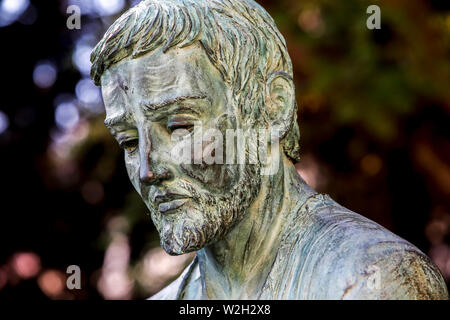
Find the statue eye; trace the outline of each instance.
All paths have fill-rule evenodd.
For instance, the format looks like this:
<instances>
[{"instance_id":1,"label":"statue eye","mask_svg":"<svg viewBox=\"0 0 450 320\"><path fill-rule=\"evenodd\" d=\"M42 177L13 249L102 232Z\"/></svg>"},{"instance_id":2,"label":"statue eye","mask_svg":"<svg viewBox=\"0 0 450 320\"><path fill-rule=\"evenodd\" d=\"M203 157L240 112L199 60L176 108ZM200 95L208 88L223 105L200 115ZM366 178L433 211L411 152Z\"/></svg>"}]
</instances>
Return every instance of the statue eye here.
<instances>
[{"instance_id":1,"label":"statue eye","mask_svg":"<svg viewBox=\"0 0 450 320\"><path fill-rule=\"evenodd\" d=\"M168 129L172 132L176 130L181 129L187 130L191 133L194 128L194 125L190 124L185 124L179 123L177 124L172 124L168 126Z\"/></svg>"},{"instance_id":2,"label":"statue eye","mask_svg":"<svg viewBox=\"0 0 450 320\"><path fill-rule=\"evenodd\" d=\"M192 121L190 120L180 119L175 118L173 119L169 119L167 126L169 131L172 132L173 132L180 129L189 130L187 131L192 132L194 128L194 125Z\"/></svg>"},{"instance_id":3,"label":"statue eye","mask_svg":"<svg viewBox=\"0 0 450 320\"><path fill-rule=\"evenodd\" d=\"M120 143L120 147L126 151L128 153L132 153L137 149L138 145L138 139L134 139L130 140L124 141Z\"/></svg>"}]
</instances>

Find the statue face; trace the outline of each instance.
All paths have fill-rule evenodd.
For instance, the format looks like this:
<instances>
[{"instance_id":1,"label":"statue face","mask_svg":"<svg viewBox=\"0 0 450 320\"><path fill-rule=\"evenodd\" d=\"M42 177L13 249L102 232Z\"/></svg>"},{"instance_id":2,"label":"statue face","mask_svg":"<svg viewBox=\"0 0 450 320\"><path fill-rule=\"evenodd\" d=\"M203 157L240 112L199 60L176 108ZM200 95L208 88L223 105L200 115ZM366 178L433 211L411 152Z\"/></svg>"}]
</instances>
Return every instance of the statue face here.
<instances>
[{"instance_id":1,"label":"statue face","mask_svg":"<svg viewBox=\"0 0 450 320\"><path fill-rule=\"evenodd\" d=\"M124 60L106 70L101 79L103 96L106 109L106 124L118 142L125 150L125 161L129 178L149 209L152 219L160 234L162 247L170 254L181 254L196 250L221 238L239 220L252 201L259 184L258 165L187 164L178 164L171 154L176 143L172 139L173 131L184 129L193 134L195 123L196 129L200 125L203 131L212 128L222 131L225 138L225 130L235 128L240 125L236 107L232 103L232 90L223 80L217 69L212 65L203 49L198 44L182 49L172 49L165 53L159 50L135 59Z\"/></svg>"}]
</instances>

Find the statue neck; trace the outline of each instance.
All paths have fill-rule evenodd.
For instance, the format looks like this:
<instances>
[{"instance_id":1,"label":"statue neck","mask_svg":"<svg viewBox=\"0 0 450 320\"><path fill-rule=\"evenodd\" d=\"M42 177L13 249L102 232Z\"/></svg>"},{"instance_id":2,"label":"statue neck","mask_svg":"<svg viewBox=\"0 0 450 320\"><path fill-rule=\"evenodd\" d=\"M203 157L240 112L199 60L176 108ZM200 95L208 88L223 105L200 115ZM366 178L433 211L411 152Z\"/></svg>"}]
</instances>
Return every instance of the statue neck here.
<instances>
[{"instance_id":1,"label":"statue neck","mask_svg":"<svg viewBox=\"0 0 450 320\"><path fill-rule=\"evenodd\" d=\"M262 176L261 187L259 194L240 222L230 231L224 239L197 252L198 259L203 283L203 294L209 299L254 299L259 296L276 257L283 231L289 224L295 205L307 197L309 193L313 192L299 176L293 164L283 155L278 173L272 176Z\"/></svg>"}]
</instances>

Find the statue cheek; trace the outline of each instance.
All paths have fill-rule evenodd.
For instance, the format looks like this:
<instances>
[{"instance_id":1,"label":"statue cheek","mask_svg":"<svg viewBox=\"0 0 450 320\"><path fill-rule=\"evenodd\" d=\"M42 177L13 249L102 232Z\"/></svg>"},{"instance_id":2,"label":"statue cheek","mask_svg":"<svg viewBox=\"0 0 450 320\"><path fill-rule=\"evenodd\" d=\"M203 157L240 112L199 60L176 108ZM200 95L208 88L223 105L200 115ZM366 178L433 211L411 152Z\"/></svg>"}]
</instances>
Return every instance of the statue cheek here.
<instances>
[{"instance_id":1,"label":"statue cheek","mask_svg":"<svg viewBox=\"0 0 450 320\"><path fill-rule=\"evenodd\" d=\"M225 129L229 128L229 123L222 123L221 119L216 119L212 128L202 131L202 134L198 136L194 135L193 144L191 148L191 153L190 162L179 165L185 174L205 185L210 189L216 189L225 190L232 187L234 179L237 181L237 177L234 173L235 171L234 166L226 163ZM227 118L225 116L222 120Z\"/></svg>"},{"instance_id":2,"label":"statue cheek","mask_svg":"<svg viewBox=\"0 0 450 320\"><path fill-rule=\"evenodd\" d=\"M125 155L125 164L128 175L129 178L132 184L138 193L140 193L139 182L139 164L137 163L137 159L135 159L126 154Z\"/></svg>"},{"instance_id":3,"label":"statue cheek","mask_svg":"<svg viewBox=\"0 0 450 320\"><path fill-rule=\"evenodd\" d=\"M208 165L204 164L200 165L194 165L182 164L180 166L184 174L198 181L203 185L207 186L208 189L223 190L229 187L231 188L233 183L233 169L231 169L226 165L216 164Z\"/></svg>"}]
</instances>

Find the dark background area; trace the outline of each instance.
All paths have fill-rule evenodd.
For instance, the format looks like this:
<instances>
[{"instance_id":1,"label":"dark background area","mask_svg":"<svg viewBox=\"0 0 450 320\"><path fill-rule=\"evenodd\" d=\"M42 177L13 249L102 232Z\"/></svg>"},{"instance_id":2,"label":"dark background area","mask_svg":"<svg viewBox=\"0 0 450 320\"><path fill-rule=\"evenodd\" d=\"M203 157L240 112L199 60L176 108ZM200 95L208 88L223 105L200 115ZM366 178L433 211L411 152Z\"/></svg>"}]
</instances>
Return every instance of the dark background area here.
<instances>
[{"instance_id":1,"label":"dark background area","mask_svg":"<svg viewBox=\"0 0 450 320\"><path fill-rule=\"evenodd\" d=\"M0 4L1 82L0 119L0 213L0 298L41 299L124 299L148 297L174 278L191 257L169 257L160 250L158 236L144 206L127 178L121 152L103 125L103 108L100 93L89 80L89 53L109 25L135 1L114 0L76 1L53 1L1 0ZM286 39L293 62L298 95L302 158L297 168L310 185L352 210L375 221L414 244L431 257L441 270L446 280L450 281L450 141L450 9L447 1L384 1L266 0L258 2L273 16ZM82 290L68 290L65 285L68 265L78 265L82 273ZM80 30L69 30L66 25L68 4L80 5L82 15ZM381 7L381 30L367 30L367 6L375 3Z\"/></svg>"}]
</instances>

